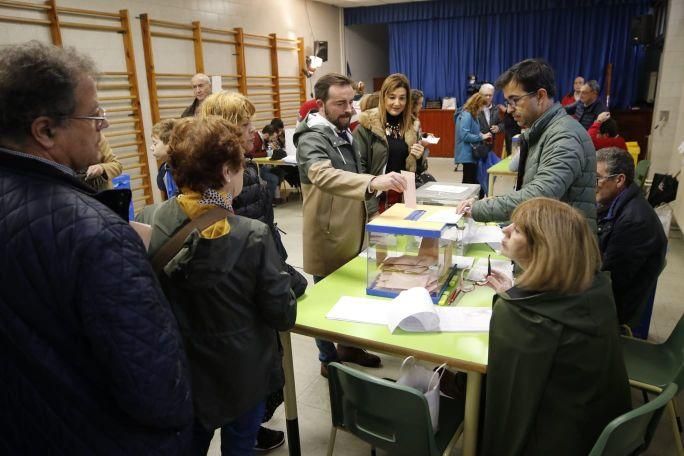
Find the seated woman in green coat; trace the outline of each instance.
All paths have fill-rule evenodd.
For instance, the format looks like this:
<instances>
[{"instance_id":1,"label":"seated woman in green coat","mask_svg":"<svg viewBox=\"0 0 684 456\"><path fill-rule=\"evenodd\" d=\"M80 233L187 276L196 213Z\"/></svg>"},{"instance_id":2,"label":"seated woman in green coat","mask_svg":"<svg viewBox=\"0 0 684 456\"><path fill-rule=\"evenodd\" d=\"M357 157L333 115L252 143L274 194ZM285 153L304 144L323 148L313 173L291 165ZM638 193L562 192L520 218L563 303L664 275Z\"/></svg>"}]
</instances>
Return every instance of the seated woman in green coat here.
<instances>
[{"instance_id":1,"label":"seated woman in green coat","mask_svg":"<svg viewBox=\"0 0 684 456\"><path fill-rule=\"evenodd\" d=\"M258 431L264 415L266 396L283 387L284 381L276 331L284 331L293 327L296 316L296 302L290 290L290 279L277 252L269 227L260 221L232 214L232 199L242 191L243 182L244 146L251 140L250 127L238 128L223 118L212 116L205 118L184 118L174 127L169 143L169 160L174 178L181 194L162 203L154 215L149 253L151 258L183 225L217 207L224 208L228 214L200 232L196 229L187 237L181 249L165 266L158 278L175 314L183 339L190 368L195 416L193 454L206 454L215 430L221 427L221 451L224 456L252 454Z\"/></svg>"},{"instance_id":2,"label":"seated woman in green coat","mask_svg":"<svg viewBox=\"0 0 684 456\"><path fill-rule=\"evenodd\" d=\"M489 284L497 291L490 326L489 357L487 375L483 455L587 455L603 429L612 419L630 410L630 391L618 333L618 324L609 275L600 271L600 255L595 234L591 232L584 216L567 204L548 198L534 198L519 205L512 214L511 223L504 229L503 254L515 261L522 270L514 285L504 276L494 271L488 278Z\"/></svg>"}]
</instances>

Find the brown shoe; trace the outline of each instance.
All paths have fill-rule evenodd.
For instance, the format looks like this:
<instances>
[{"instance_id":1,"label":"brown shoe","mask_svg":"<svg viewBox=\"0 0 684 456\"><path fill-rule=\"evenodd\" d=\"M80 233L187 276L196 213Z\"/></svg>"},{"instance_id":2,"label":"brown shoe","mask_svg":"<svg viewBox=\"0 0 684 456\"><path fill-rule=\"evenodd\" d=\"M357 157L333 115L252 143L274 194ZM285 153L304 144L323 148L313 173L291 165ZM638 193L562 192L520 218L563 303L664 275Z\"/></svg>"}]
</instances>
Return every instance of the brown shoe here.
<instances>
[{"instance_id":1,"label":"brown shoe","mask_svg":"<svg viewBox=\"0 0 684 456\"><path fill-rule=\"evenodd\" d=\"M381 360L378 356L371 354L364 350L352 347L340 345L338 343L337 349L338 357L341 361L354 363L366 367L377 368L381 366Z\"/></svg>"},{"instance_id":2,"label":"brown shoe","mask_svg":"<svg viewBox=\"0 0 684 456\"><path fill-rule=\"evenodd\" d=\"M320 374L321 376L327 379L328 377L328 364L330 363L322 362L321 361ZM339 360L335 362L337 362L341 364L343 363Z\"/></svg>"}]
</instances>

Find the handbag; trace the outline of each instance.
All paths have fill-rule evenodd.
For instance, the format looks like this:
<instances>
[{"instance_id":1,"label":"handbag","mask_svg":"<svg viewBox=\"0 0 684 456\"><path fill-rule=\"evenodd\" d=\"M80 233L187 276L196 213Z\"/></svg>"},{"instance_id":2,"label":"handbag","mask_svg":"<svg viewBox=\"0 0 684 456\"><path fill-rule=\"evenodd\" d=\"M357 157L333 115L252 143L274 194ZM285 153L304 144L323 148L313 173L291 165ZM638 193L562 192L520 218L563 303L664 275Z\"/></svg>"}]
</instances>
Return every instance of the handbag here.
<instances>
[{"instance_id":1,"label":"handbag","mask_svg":"<svg viewBox=\"0 0 684 456\"><path fill-rule=\"evenodd\" d=\"M474 159L479 160L487 158L490 148L488 144L483 141L475 144L472 148L472 155Z\"/></svg>"},{"instance_id":2,"label":"handbag","mask_svg":"<svg viewBox=\"0 0 684 456\"><path fill-rule=\"evenodd\" d=\"M395 383L411 387L421 392L424 396L427 402L429 410L433 431L435 434L439 429L439 417L440 391L439 387L441 378L446 368L446 364L443 364L433 371L417 364L416 359L412 356L408 356L403 362L400 369L400 376Z\"/></svg>"},{"instance_id":3,"label":"handbag","mask_svg":"<svg viewBox=\"0 0 684 456\"><path fill-rule=\"evenodd\" d=\"M183 226L169 239L163 244L155 254L151 261L153 270L158 277L168 263L180 250L188 236L196 229L201 231L222 219L227 217L231 212L221 207L214 207L195 219L191 220Z\"/></svg>"},{"instance_id":4,"label":"handbag","mask_svg":"<svg viewBox=\"0 0 684 456\"><path fill-rule=\"evenodd\" d=\"M676 198L678 187L678 182L677 177L679 172L673 176L668 174L654 174L652 183L648 197L648 201L652 207L656 207L662 204L671 202Z\"/></svg>"}]
</instances>

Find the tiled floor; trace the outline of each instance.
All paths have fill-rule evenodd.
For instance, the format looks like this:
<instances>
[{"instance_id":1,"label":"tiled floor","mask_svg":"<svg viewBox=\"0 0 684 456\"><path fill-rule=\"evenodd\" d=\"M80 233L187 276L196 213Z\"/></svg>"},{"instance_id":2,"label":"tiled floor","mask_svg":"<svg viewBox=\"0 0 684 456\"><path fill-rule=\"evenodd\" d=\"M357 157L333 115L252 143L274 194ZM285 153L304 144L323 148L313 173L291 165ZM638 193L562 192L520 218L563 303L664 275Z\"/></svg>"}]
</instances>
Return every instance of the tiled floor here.
<instances>
[{"instance_id":1,"label":"tiled floor","mask_svg":"<svg viewBox=\"0 0 684 456\"><path fill-rule=\"evenodd\" d=\"M329 403L327 381L319 375L319 364L317 358L317 350L312 339L304 336L293 335L293 349L302 454L306 456L322 455L326 454L330 428ZM684 275L684 242L680 231L673 230L670 235L670 243L666 267L659 280L650 334L650 338L657 342L665 340L684 311ZM302 227L301 200L296 197L276 208L276 222L287 234L282 236L289 255L288 263L301 269L302 263L301 237ZM673 438L668 417L663 417L651 447L645 454L655 456L674 455ZM368 455L370 449L368 445L343 432L338 432L335 447L335 456ZM440 181L460 182L461 172L454 173L452 159L430 158L430 172ZM400 360L382 355L383 369L367 369L372 373L381 377L397 377ZM285 430L284 410L282 405L268 424L271 428ZM218 434L212 442L209 454L215 456L220 454ZM275 455L288 455L287 444L269 454ZM633 396L633 404L641 404L641 395L635 392ZM680 399L680 410L684 410L684 403ZM456 454L461 454L458 447Z\"/></svg>"}]
</instances>

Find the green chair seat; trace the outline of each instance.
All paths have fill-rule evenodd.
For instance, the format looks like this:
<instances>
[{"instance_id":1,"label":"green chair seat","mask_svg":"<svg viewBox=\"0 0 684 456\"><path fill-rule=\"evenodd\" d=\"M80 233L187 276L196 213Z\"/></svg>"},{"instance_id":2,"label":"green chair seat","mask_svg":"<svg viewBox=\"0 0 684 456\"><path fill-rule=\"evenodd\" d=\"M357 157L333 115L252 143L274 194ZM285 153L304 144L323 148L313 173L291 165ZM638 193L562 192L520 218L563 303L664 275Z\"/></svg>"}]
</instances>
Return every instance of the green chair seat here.
<instances>
[{"instance_id":1,"label":"green chair seat","mask_svg":"<svg viewBox=\"0 0 684 456\"><path fill-rule=\"evenodd\" d=\"M661 390L667 385L675 380L682 366L682 359L677 354L667 350L663 350L662 346L623 336L622 340L623 350L623 354L629 378L631 380L654 386Z\"/></svg>"},{"instance_id":2,"label":"green chair seat","mask_svg":"<svg viewBox=\"0 0 684 456\"><path fill-rule=\"evenodd\" d=\"M606 426L588 456L618 456L640 454L648 448L656 428L665 408L675 395L678 389L676 384L669 384L659 396L652 401L614 419Z\"/></svg>"},{"instance_id":3,"label":"green chair seat","mask_svg":"<svg viewBox=\"0 0 684 456\"><path fill-rule=\"evenodd\" d=\"M328 367L332 428L328 451L328 455L332 455L337 429L342 429L370 444L372 448L379 448L394 456L437 456L451 451L462 428L464 413L464 402L440 396L439 430L434 434L427 402L423 394L416 389L372 376L339 363L330 363Z\"/></svg>"}]
</instances>

